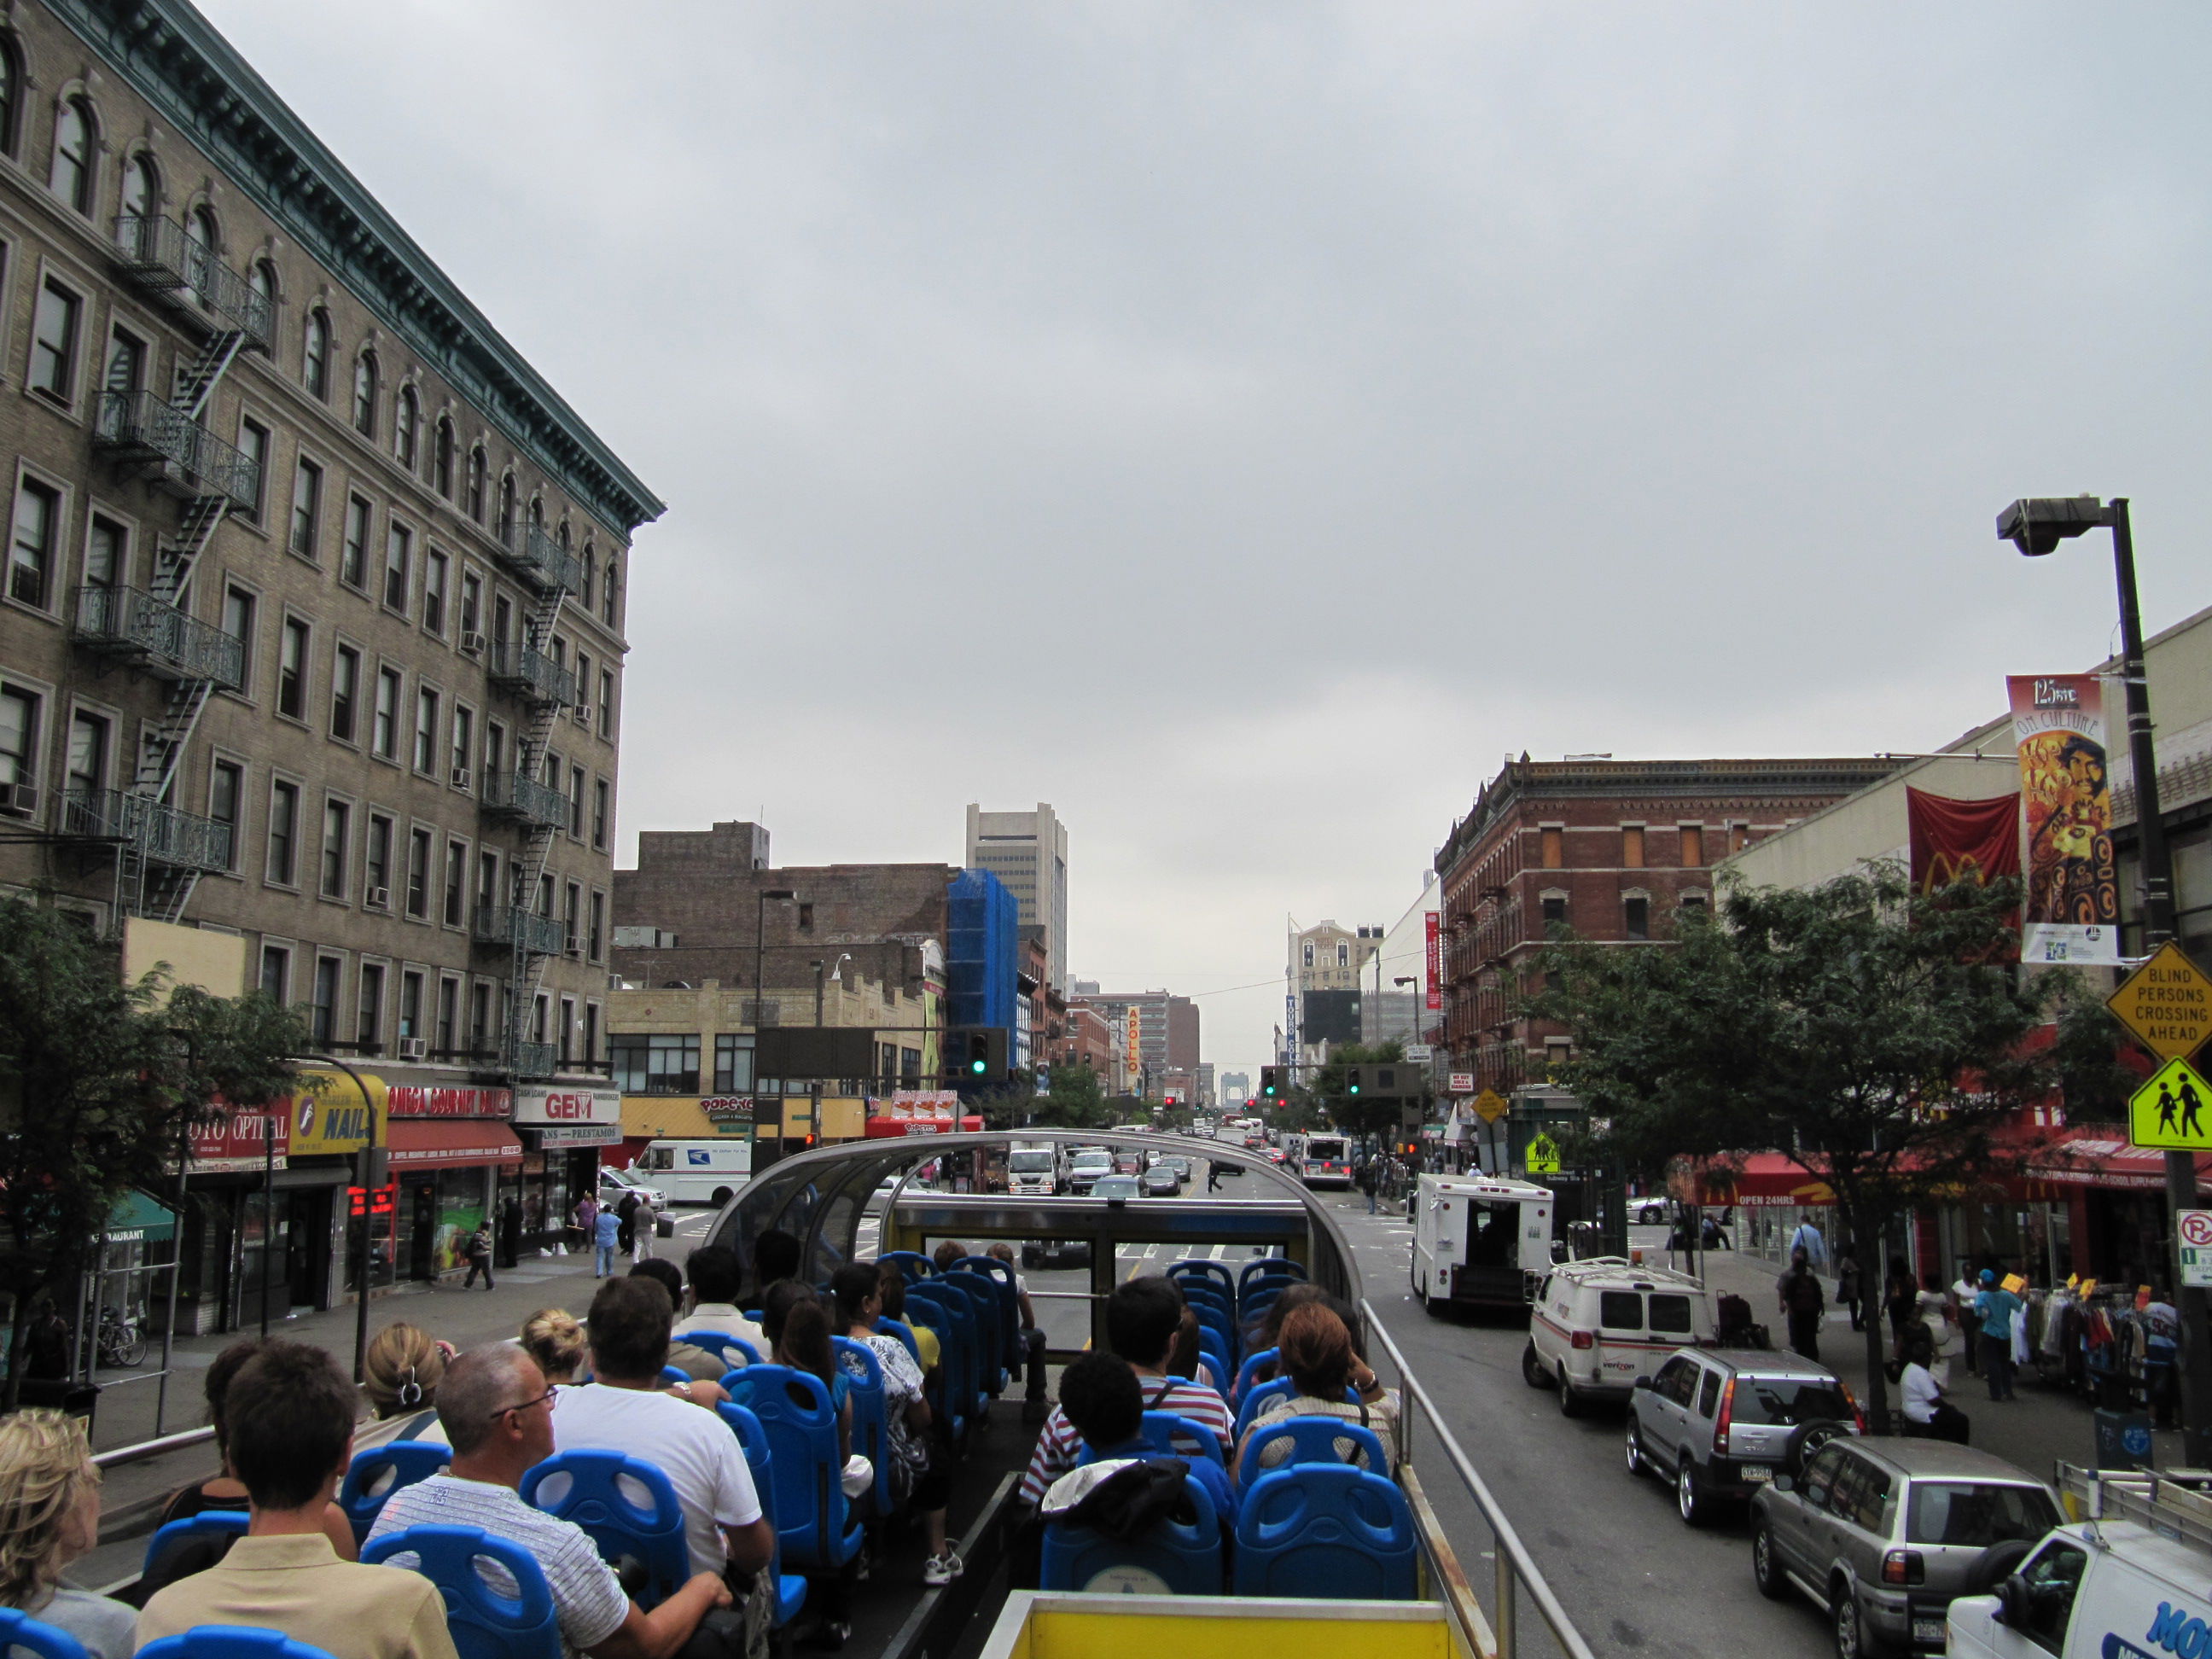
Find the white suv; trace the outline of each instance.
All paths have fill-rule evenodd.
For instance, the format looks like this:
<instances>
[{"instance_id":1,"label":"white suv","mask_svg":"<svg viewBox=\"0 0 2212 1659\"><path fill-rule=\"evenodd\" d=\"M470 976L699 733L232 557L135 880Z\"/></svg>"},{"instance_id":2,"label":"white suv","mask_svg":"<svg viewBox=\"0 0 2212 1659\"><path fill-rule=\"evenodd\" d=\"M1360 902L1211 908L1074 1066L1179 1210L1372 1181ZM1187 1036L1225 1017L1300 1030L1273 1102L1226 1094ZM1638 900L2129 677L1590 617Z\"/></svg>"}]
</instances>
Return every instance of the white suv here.
<instances>
[{"instance_id":1,"label":"white suv","mask_svg":"<svg viewBox=\"0 0 2212 1659\"><path fill-rule=\"evenodd\" d=\"M1575 1417L1591 1400L1628 1398L1638 1376L1649 1376L1674 1350L1717 1340L1711 1293L1694 1279L1669 1269L1636 1265L1623 1257L1599 1257L1559 1265L1547 1276L1531 1312L1530 1340L1522 1358L1523 1379L1532 1387L1556 1389L1563 1414Z\"/></svg>"}]
</instances>

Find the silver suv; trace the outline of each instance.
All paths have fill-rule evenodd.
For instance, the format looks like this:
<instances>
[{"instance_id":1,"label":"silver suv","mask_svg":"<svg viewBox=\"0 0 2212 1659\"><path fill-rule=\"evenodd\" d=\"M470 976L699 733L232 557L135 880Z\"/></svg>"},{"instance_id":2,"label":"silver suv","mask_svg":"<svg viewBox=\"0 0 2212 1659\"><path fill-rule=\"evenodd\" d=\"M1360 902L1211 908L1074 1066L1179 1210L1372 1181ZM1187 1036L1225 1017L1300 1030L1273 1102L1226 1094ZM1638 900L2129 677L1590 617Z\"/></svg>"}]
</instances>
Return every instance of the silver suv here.
<instances>
[{"instance_id":1,"label":"silver suv","mask_svg":"<svg viewBox=\"0 0 2212 1659\"><path fill-rule=\"evenodd\" d=\"M1782 1475L1753 1500L1753 1570L1759 1589L1770 1598L1785 1598L1793 1584L1827 1610L1839 1659L1863 1659L1895 1649L1943 1649L1947 1610L1953 1598L1986 1592L1984 1552L2013 1540L2037 1540L2062 1520L2050 1490L2023 1469L1989 1454L1934 1439L1879 1437L1831 1443L1812 1455L1798 1476Z\"/></svg>"},{"instance_id":2,"label":"silver suv","mask_svg":"<svg viewBox=\"0 0 2212 1659\"><path fill-rule=\"evenodd\" d=\"M1792 1353L1764 1351L1681 1349L1671 1355L1653 1376L1637 1378L1628 1413L1625 1454L1629 1472L1671 1478L1682 1520L1697 1525L1717 1500L1746 1498L1785 1471L1793 1472L1826 1439L1861 1431L1858 1409L1847 1388L1826 1367Z\"/></svg>"}]
</instances>

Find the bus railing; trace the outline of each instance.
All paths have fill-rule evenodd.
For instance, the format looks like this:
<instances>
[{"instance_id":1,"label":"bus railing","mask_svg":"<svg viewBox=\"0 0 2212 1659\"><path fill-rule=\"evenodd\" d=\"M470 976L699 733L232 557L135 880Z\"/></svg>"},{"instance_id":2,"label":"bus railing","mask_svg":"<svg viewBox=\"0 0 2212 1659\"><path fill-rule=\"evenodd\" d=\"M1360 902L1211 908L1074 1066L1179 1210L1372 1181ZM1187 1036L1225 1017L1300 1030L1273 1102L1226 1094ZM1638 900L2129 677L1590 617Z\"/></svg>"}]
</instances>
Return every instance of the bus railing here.
<instances>
[{"instance_id":1,"label":"bus railing","mask_svg":"<svg viewBox=\"0 0 2212 1659\"><path fill-rule=\"evenodd\" d=\"M1370 1341L1380 1346L1395 1372L1401 1399L1396 1451L1401 1463L1413 1468L1413 1413L1402 1406L1413 1405L1426 1419L1446 1462L1450 1465L1492 1534L1495 1571L1492 1607L1487 1610L1488 1632L1498 1659L1514 1659L1517 1652L1519 1595L1525 1591L1566 1659L1595 1659L1592 1649L1578 1632L1487 1484L1474 1468L1429 1393L1412 1370L1370 1303L1363 1298L1360 1304ZM1477 1653L1484 1652L1478 1633L1471 1633Z\"/></svg>"}]
</instances>

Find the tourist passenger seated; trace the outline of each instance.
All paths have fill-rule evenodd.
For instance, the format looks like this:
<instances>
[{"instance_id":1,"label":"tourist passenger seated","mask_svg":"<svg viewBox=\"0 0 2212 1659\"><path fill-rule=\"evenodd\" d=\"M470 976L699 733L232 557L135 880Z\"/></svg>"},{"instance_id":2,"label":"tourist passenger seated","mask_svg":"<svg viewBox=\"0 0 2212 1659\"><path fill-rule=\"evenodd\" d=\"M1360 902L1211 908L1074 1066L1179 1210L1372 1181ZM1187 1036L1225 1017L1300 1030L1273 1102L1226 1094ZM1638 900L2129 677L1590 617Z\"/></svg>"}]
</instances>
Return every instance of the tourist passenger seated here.
<instances>
[{"instance_id":1,"label":"tourist passenger seated","mask_svg":"<svg viewBox=\"0 0 2212 1659\"><path fill-rule=\"evenodd\" d=\"M1145 1387L1133 1368L1118 1355L1094 1352L1081 1355L1063 1370L1060 1389L1060 1408L1098 1462L1169 1456L1149 1443L1144 1437ZM1182 1457L1190 1475L1206 1487L1218 1516L1232 1522L1237 1510L1225 1470L1209 1458L1198 1455Z\"/></svg>"},{"instance_id":2,"label":"tourist passenger seated","mask_svg":"<svg viewBox=\"0 0 2212 1659\"><path fill-rule=\"evenodd\" d=\"M563 1387L574 1384L586 1359L586 1342L582 1325L564 1310L545 1308L527 1318L520 1333L520 1346L538 1364L550 1387Z\"/></svg>"},{"instance_id":3,"label":"tourist passenger seated","mask_svg":"<svg viewBox=\"0 0 2212 1659\"><path fill-rule=\"evenodd\" d=\"M734 1571L733 1582L744 1582L769 1559L774 1540L736 1437L718 1416L678 1400L662 1389L659 1373L666 1358L673 1310L664 1287L653 1279L623 1277L604 1281L588 1310L588 1335L594 1382L557 1392L553 1406L556 1449L612 1449L653 1464L667 1474L684 1515L694 1571Z\"/></svg>"},{"instance_id":4,"label":"tourist passenger seated","mask_svg":"<svg viewBox=\"0 0 2212 1659\"><path fill-rule=\"evenodd\" d=\"M754 1243L755 1297L763 1307L767 1288L780 1281L799 1277L803 1251L798 1237L781 1229L769 1229L757 1237Z\"/></svg>"},{"instance_id":5,"label":"tourist passenger seated","mask_svg":"<svg viewBox=\"0 0 2212 1659\"><path fill-rule=\"evenodd\" d=\"M900 1321L915 1338L916 1357L926 1382L942 1367L941 1342L936 1332L925 1324L906 1319L906 1279L896 1261L879 1261L876 1264L882 1298L880 1317Z\"/></svg>"},{"instance_id":6,"label":"tourist passenger seated","mask_svg":"<svg viewBox=\"0 0 2212 1659\"><path fill-rule=\"evenodd\" d=\"M1155 1276L1128 1280L1115 1288L1106 1302L1108 1349L1130 1364L1139 1379L1144 1410L1166 1411L1191 1419L1217 1435L1225 1455L1233 1437L1234 1421L1221 1395L1203 1384L1170 1376L1164 1367L1181 1324L1184 1304L1178 1291L1165 1279ZM1082 1437L1060 1406L1048 1417L1020 1487L1020 1500L1035 1508L1049 1486L1075 1465Z\"/></svg>"},{"instance_id":7,"label":"tourist passenger seated","mask_svg":"<svg viewBox=\"0 0 2212 1659\"><path fill-rule=\"evenodd\" d=\"M1004 1240L992 1243L986 1254L1012 1269L1022 1333L1023 1363L1026 1382L1025 1398L1041 1409L1046 1396L1045 1352L1048 1345L1046 1336L1038 1325L1025 1278L1018 1271L1013 1247Z\"/></svg>"},{"instance_id":8,"label":"tourist passenger seated","mask_svg":"<svg viewBox=\"0 0 2212 1659\"><path fill-rule=\"evenodd\" d=\"M265 1346L265 1339L248 1337L222 1349L210 1364L202 1386L221 1473L210 1479L179 1489L172 1496L161 1513L157 1525L190 1517L210 1510L242 1510L249 1507L246 1486L228 1468L228 1419L224 1403L229 1385L243 1365ZM357 1558L357 1548L352 1528L343 1510L333 1502L325 1515L324 1530L339 1556L349 1561ZM228 1540L210 1543L206 1556L180 1558L172 1564L174 1569L161 1583L208 1564L228 1548ZM140 1600L161 1587L161 1583L143 1585Z\"/></svg>"},{"instance_id":9,"label":"tourist passenger seated","mask_svg":"<svg viewBox=\"0 0 2212 1659\"><path fill-rule=\"evenodd\" d=\"M932 1254L932 1261L938 1273L941 1274L953 1271L958 1262L972 1253L965 1244L957 1241L948 1239L941 1242Z\"/></svg>"},{"instance_id":10,"label":"tourist passenger seated","mask_svg":"<svg viewBox=\"0 0 2212 1659\"><path fill-rule=\"evenodd\" d=\"M674 1325L673 1334L678 1338L697 1330L714 1331L746 1341L764 1356L769 1346L763 1332L736 1306L743 1282L742 1269L735 1252L723 1246L708 1245L691 1251L684 1267L690 1286L690 1312Z\"/></svg>"},{"instance_id":11,"label":"tourist passenger seated","mask_svg":"<svg viewBox=\"0 0 2212 1659\"><path fill-rule=\"evenodd\" d=\"M727 1396L719 1389L719 1379L731 1368L714 1352L681 1340L672 1330L668 1364L683 1371L702 1388L686 1392L695 1403L716 1404ZM649 1257L634 1263L629 1276L651 1278L668 1291L672 1308L681 1309L685 1299L682 1273L672 1261Z\"/></svg>"},{"instance_id":12,"label":"tourist passenger seated","mask_svg":"<svg viewBox=\"0 0 2212 1659\"><path fill-rule=\"evenodd\" d=\"M1298 1416L1324 1416L1355 1421L1374 1431L1388 1449L1391 1447L1398 1413L1398 1400L1356 1352L1348 1325L1334 1310L1316 1301L1300 1305L1284 1321L1280 1334L1280 1360L1292 1386L1291 1395L1270 1401L1250 1424L1237 1457L1239 1474L1254 1435L1265 1425ZM1287 1444L1262 1449L1261 1466L1271 1469L1291 1455ZM1353 1449L1352 1441L1337 1441L1338 1455L1349 1458ZM1346 1398L1347 1386L1358 1395L1357 1403Z\"/></svg>"},{"instance_id":13,"label":"tourist passenger seated","mask_svg":"<svg viewBox=\"0 0 2212 1659\"><path fill-rule=\"evenodd\" d=\"M423 1432L436 1426L435 1395L446 1365L454 1352L450 1344L435 1340L417 1327L402 1321L386 1327L372 1339L363 1358L364 1388L378 1420L406 1418L399 1430L386 1438L442 1438L441 1434Z\"/></svg>"},{"instance_id":14,"label":"tourist passenger seated","mask_svg":"<svg viewBox=\"0 0 2212 1659\"><path fill-rule=\"evenodd\" d=\"M83 1423L53 1409L28 1407L0 1421L0 1603L70 1633L82 1644L89 1659L127 1659L134 1650L137 1610L118 1601L60 1584L63 1570L98 1545L101 1474L92 1462Z\"/></svg>"},{"instance_id":15,"label":"tourist passenger seated","mask_svg":"<svg viewBox=\"0 0 2212 1659\"><path fill-rule=\"evenodd\" d=\"M837 1414L840 1458L851 1458L850 1379L836 1360L829 1310L813 1287L787 1279L771 1287L763 1310L763 1326L770 1343L770 1363L808 1372L820 1380L829 1393L831 1409ZM848 1483L848 1496L855 1490Z\"/></svg>"},{"instance_id":16,"label":"tourist passenger seated","mask_svg":"<svg viewBox=\"0 0 2212 1659\"><path fill-rule=\"evenodd\" d=\"M950 1492L949 1464L932 1432L933 1413L925 1397L922 1371L900 1340L874 1328L883 1306L882 1280L873 1263L848 1263L833 1274L832 1287L839 1316L850 1340L866 1342L877 1358L883 1376L887 1438L895 1504L909 1504L923 1516L928 1552L922 1573L926 1585L943 1584L959 1576L964 1565L947 1543L945 1509Z\"/></svg>"},{"instance_id":17,"label":"tourist passenger seated","mask_svg":"<svg viewBox=\"0 0 2212 1659\"><path fill-rule=\"evenodd\" d=\"M671 1659L712 1610L731 1605L732 1595L720 1572L701 1571L648 1613L632 1601L583 1528L524 1502L519 1490L527 1469L553 1454L553 1385L529 1352L503 1343L465 1352L449 1367L440 1390L439 1412L454 1454L449 1471L397 1490L386 1500L369 1535L371 1541L416 1526L472 1526L515 1544L534 1558L544 1570L565 1645L602 1659ZM512 1594L512 1583L495 1583L500 1593Z\"/></svg>"},{"instance_id":18,"label":"tourist passenger seated","mask_svg":"<svg viewBox=\"0 0 2212 1659\"><path fill-rule=\"evenodd\" d=\"M272 1340L246 1362L226 1392L231 1469L248 1490L250 1528L220 1563L168 1585L153 1595L137 1620L139 1644L204 1625L246 1625L275 1629L340 1659L457 1659L441 1595L427 1578L393 1568L343 1560L323 1530L326 1512L349 1463L358 1395L354 1386L325 1352L302 1344Z\"/></svg>"},{"instance_id":19,"label":"tourist passenger seated","mask_svg":"<svg viewBox=\"0 0 2212 1659\"><path fill-rule=\"evenodd\" d=\"M1170 1375L1201 1383L1226 1396L1228 1389L1213 1369L1212 1362L1206 1358L1200 1335L1200 1322L1194 1310L1185 1304L1178 1331L1166 1368Z\"/></svg>"}]
</instances>

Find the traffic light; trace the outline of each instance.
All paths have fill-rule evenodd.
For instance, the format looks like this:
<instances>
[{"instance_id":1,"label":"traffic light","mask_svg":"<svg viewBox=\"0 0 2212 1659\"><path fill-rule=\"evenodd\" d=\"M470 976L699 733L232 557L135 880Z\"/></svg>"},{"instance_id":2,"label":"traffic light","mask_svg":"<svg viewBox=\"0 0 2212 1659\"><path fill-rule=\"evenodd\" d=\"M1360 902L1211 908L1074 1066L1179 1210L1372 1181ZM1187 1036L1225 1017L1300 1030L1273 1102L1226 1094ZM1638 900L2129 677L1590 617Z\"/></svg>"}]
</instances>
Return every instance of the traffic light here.
<instances>
[{"instance_id":1,"label":"traffic light","mask_svg":"<svg viewBox=\"0 0 2212 1659\"><path fill-rule=\"evenodd\" d=\"M949 1083L956 1088L969 1089L981 1088L1005 1081L1008 1074L1008 1032L1003 1028L952 1028L946 1032L943 1068Z\"/></svg>"},{"instance_id":2,"label":"traffic light","mask_svg":"<svg viewBox=\"0 0 2212 1659\"><path fill-rule=\"evenodd\" d=\"M1346 1093L1351 1097L1361 1096L1363 1086L1363 1069L1356 1066L1348 1069L1346 1075Z\"/></svg>"},{"instance_id":3,"label":"traffic light","mask_svg":"<svg viewBox=\"0 0 2212 1659\"><path fill-rule=\"evenodd\" d=\"M1285 1086L1284 1074L1285 1068L1279 1066L1262 1066L1261 1071L1261 1093L1263 1098L1272 1101L1279 1100L1283 1096Z\"/></svg>"}]
</instances>

